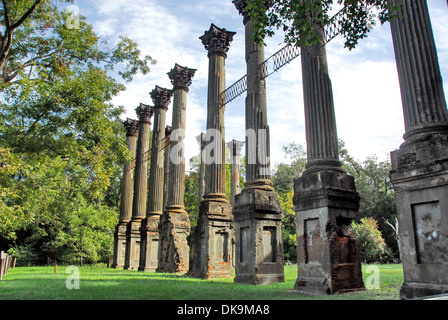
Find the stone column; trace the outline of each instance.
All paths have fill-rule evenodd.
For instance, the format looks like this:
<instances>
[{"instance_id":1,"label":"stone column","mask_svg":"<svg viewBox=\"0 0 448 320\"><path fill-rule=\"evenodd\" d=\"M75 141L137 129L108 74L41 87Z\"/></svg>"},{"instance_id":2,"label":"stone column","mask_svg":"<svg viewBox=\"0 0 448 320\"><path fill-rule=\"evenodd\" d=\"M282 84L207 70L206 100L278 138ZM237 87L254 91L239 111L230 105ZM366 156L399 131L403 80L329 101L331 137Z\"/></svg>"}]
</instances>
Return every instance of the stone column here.
<instances>
[{"instance_id":1,"label":"stone column","mask_svg":"<svg viewBox=\"0 0 448 320\"><path fill-rule=\"evenodd\" d=\"M235 282L257 284L261 284L284 281L283 256L283 246L281 234L281 223L283 214L278 195L272 186L270 168L269 128L267 120L266 84L263 75L265 70L259 67L264 61L264 47L255 43L252 39L253 32L253 24L244 12L246 5L245 0L234 0L233 2L240 13L244 16L246 51L247 75L246 120L246 177L245 188L236 196L233 211L235 222L236 241L235 248Z\"/></svg>"},{"instance_id":2,"label":"stone column","mask_svg":"<svg viewBox=\"0 0 448 320\"><path fill-rule=\"evenodd\" d=\"M400 244L404 275L404 283L400 292L402 297L411 298L444 293L448 292L448 134L448 114L437 55L427 4L425 0L402 0L398 18L391 21L391 28L401 91L405 127L404 142L399 149L391 153L392 169L390 173L396 196Z\"/></svg>"},{"instance_id":3,"label":"stone column","mask_svg":"<svg viewBox=\"0 0 448 320\"><path fill-rule=\"evenodd\" d=\"M194 252L190 272L191 276L203 278L212 278L233 277L232 261L233 257L232 245L234 234L232 208L226 196L226 174L225 153L224 106L221 93L225 90L225 60L232 40L235 33L219 28L213 24L200 38L208 53L209 63L208 86L207 121L207 131L205 139L206 162L205 167L205 190L203 199L200 204L198 223L194 235Z\"/></svg>"},{"instance_id":4,"label":"stone column","mask_svg":"<svg viewBox=\"0 0 448 320\"><path fill-rule=\"evenodd\" d=\"M131 170L131 162L127 162L124 167L121 185L121 197L119 221L114 234L114 249L113 262L111 266L113 268L121 268L124 266L126 243L126 227L131 218L132 213L133 191L133 170ZM132 158L135 158L136 144L138 133L139 124L137 120L129 119L129 118L123 123L127 131L126 136L127 146L132 155Z\"/></svg>"},{"instance_id":5,"label":"stone column","mask_svg":"<svg viewBox=\"0 0 448 320\"><path fill-rule=\"evenodd\" d=\"M235 196L241 192L240 187L240 171L239 169L241 153L241 149L244 143L234 139L227 144L231 152L231 204L234 205Z\"/></svg>"},{"instance_id":6,"label":"stone column","mask_svg":"<svg viewBox=\"0 0 448 320\"><path fill-rule=\"evenodd\" d=\"M156 271L158 264L159 232L159 223L163 210L164 165L163 152L161 148L161 143L165 136L165 131L166 113L173 91L157 86L150 94L154 104L154 124L152 140L150 174L149 181L146 218L143 220L141 228L141 245L139 270L144 271Z\"/></svg>"},{"instance_id":7,"label":"stone column","mask_svg":"<svg viewBox=\"0 0 448 320\"><path fill-rule=\"evenodd\" d=\"M359 205L359 196L356 190L353 177L348 175L341 167L338 152L338 143L331 82L328 71L323 32L320 24L316 22L316 30L320 37L320 43L302 49L302 77L304 97L307 150L307 169L300 178L295 179L294 194L294 206L296 213L296 224L298 275L294 288L297 292L309 294L331 294L364 289L358 245L350 224L357 214Z\"/></svg>"},{"instance_id":8,"label":"stone column","mask_svg":"<svg viewBox=\"0 0 448 320\"><path fill-rule=\"evenodd\" d=\"M168 194L167 206L160 221L159 230L160 237L159 246L159 265L157 269L158 272L187 272L189 268L189 247L187 242L187 238L190 232L190 226L188 214L185 210L184 203L184 186L185 172L184 143L186 116L186 96L193 77L196 70L181 66L177 64L168 74L173 86L174 91L171 142Z\"/></svg>"},{"instance_id":9,"label":"stone column","mask_svg":"<svg viewBox=\"0 0 448 320\"><path fill-rule=\"evenodd\" d=\"M154 111L153 107L141 103L141 105L135 109L139 119L139 134L138 138L136 159L134 181L134 194L131 221L127 224L126 238L125 269L138 269L140 253L140 233L141 221L146 217L147 173L147 163L144 158L145 154L149 148L150 127L151 123L150 121Z\"/></svg>"},{"instance_id":10,"label":"stone column","mask_svg":"<svg viewBox=\"0 0 448 320\"><path fill-rule=\"evenodd\" d=\"M205 190L205 163L206 159L205 150L205 135L206 134L202 133L196 137L200 147L200 160L199 177L198 204L198 208L200 205L200 203L203 199L204 194Z\"/></svg>"},{"instance_id":11,"label":"stone column","mask_svg":"<svg viewBox=\"0 0 448 320\"><path fill-rule=\"evenodd\" d=\"M164 212L166 208L168 199L169 174L170 162L170 150L171 152L170 144L168 144L164 151L164 182L163 199L162 212ZM166 126L165 129L165 137L166 137L170 136L172 129L171 131L171 126Z\"/></svg>"}]
</instances>

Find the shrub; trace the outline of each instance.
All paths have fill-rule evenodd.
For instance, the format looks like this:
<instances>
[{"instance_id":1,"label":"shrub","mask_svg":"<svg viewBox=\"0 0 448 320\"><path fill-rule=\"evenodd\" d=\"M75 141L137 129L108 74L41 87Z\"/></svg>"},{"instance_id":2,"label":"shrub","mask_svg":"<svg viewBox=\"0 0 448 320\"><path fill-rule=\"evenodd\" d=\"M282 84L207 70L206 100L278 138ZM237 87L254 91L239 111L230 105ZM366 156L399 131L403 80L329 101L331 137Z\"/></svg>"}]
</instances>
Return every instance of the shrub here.
<instances>
[{"instance_id":1,"label":"shrub","mask_svg":"<svg viewBox=\"0 0 448 320\"><path fill-rule=\"evenodd\" d=\"M352 227L356 235L357 240L360 246L360 252L361 260L367 263L378 262L387 262L392 259L392 255L390 250L387 246L384 239L383 239L381 231L378 230L378 224L376 220L372 218L362 218L359 224L352 222Z\"/></svg>"}]
</instances>

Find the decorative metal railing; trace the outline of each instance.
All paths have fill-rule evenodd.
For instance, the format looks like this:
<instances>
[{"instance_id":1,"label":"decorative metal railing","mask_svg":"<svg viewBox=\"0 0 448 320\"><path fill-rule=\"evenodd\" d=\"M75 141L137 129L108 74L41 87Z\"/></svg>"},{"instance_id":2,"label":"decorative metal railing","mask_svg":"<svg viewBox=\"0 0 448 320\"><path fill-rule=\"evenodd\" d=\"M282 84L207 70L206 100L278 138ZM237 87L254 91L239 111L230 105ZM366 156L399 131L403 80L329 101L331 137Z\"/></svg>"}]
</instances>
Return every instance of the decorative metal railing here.
<instances>
[{"instance_id":1,"label":"decorative metal railing","mask_svg":"<svg viewBox=\"0 0 448 320\"><path fill-rule=\"evenodd\" d=\"M263 79L274 73L300 55L300 48L292 45L287 45L265 60L259 67ZM221 93L223 105L228 104L242 94L247 91L247 74L228 87L225 91ZM343 10L341 10L335 14L323 28L325 41L325 44L335 38L340 32L342 28L343 14Z\"/></svg>"}]
</instances>

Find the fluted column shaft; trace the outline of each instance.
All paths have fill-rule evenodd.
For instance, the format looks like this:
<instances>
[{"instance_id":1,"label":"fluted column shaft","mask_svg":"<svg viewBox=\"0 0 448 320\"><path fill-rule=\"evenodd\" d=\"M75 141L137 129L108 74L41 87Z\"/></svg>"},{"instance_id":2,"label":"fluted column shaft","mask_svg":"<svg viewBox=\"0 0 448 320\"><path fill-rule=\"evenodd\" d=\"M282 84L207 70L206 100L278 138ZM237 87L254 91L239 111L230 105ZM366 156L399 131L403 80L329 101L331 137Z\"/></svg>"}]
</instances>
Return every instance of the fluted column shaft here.
<instances>
[{"instance_id":1,"label":"fluted column shaft","mask_svg":"<svg viewBox=\"0 0 448 320\"><path fill-rule=\"evenodd\" d=\"M446 102L444 94L441 74L426 0L403 0L399 18L391 20L391 28L401 91L406 132L404 137L407 142L417 139L420 134L424 134L430 131L446 131L448 124L448 115Z\"/></svg>"},{"instance_id":2,"label":"fluted column shaft","mask_svg":"<svg viewBox=\"0 0 448 320\"><path fill-rule=\"evenodd\" d=\"M174 89L172 125L171 154L169 183L168 198L167 206L184 206L184 185L185 173L184 144L186 113L186 103L187 91L182 88Z\"/></svg>"},{"instance_id":3,"label":"fluted column shaft","mask_svg":"<svg viewBox=\"0 0 448 320\"><path fill-rule=\"evenodd\" d=\"M199 205L202 200L204 195L205 189L205 164L206 158L205 160L206 155L205 154L205 135L206 134L202 133L196 137L200 147L200 159L199 178L198 199L198 203Z\"/></svg>"},{"instance_id":4,"label":"fluted column shaft","mask_svg":"<svg viewBox=\"0 0 448 320\"><path fill-rule=\"evenodd\" d=\"M302 76L305 111L305 119L307 150L307 168L316 169L329 166L336 167L341 167L338 152L338 141L332 89L331 81L328 72L326 51L323 40L323 33L321 29L316 26L321 40L319 44L313 45L302 49L301 55L302 63Z\"/></svg>"},{"instance_id":5,"label":"fluted column shaft","mask_svg":"<svg viewBox=\"0 0 448 320\"><path fill-rule=\"evenodd\" d=\"M256 180L265 179L265 184L271 185L270 178L271 180L270 165L270 157L269 128L267 120L267 110L266 83L262 70L259 66L265 61L264 50L264 46L253 42L252 37L254 33L252 20L245 18L245 31L247 74L246 120L246 183L251 185L251 182Z\"/></svg>"},{"instance_id":6,"label":"fluted column shaft","mask_svg":"<svg viewBox=\"0 0 448 320\"><path fill-rule=\"evenodd\" d=\"M160 215L163 213L163 198L164 162L163 151L161 148L161 143L165 136L166 113L171 99L172 91L157 86L151 93L154 104L154 123L151 154L151 166L149 184L148 201L147 216Z\"/></svg>"},{"instance_id":7,"label":"fluted column shaft","mask_svg":"<svg viewBox=\"0 0 448 320\"><path fill-rule=\"evenodd\" d=\"M234 205L235 200L235 196L240 193L240 169L239 171L241 153L241 149L243 145L243 142L234 139L227 144L231 152L231 204Z\"/></svg>"},{"instance_id":8,"label":"fluted column shaft","mask_svg":"<svg viewBox=\"0 0 448 320\"><path fill-rule=\"evenodd\" d=\"M123 174L121 186L121 198L120 209L119 222L128 222L131 218L132 214L133 192L134 185L133 172L131 168L131 161L126 163L123 170ZM138 123L136 120L132 120L128 119L129 124L133 129L127 129L126 140L128 149L132 155L132 159L136 158L135 157L136 151L136 145L138 134Z\"/></svg>"},{"instance_id":9,"label":"fluted column shaft","mask_svg":"<svg viewBox=\"0 0 448 320\"><path fill-rule=\"evenodd\" d=\"M132 216L133 219L143 219L146 214L146 205L147 183L147 163L144 159L144 154L148 151L149 147L150 129L150 121L140 121L139 131L139 135L137 147L135 170L134 193Z\"/></svg>"},{"instance_id":10,"label":"fluted column shaft","mask_svg":"<svg viewBox=\"0 0 448 320\"><path fill-rule=\"evenodd\" d=\"M206 164L205 196L220 194L221 197L225 197L225 179L226 175L225 160L225 145L224 112L225 108L221 106L221 94L225 89L225 56L217 54L213 54L209 55L208 90L207 121L207 137L209 137L211 133L210 129L216 130L220 133L220 137L214 137L213 142L213 151L215 154L215 161Z\"/></svg>"},{"instance_id":11,"label":"fluted column shaft","mask_svg":"<svg viewBox=\"0 0 448 320\"><path fill-rule=\"evenodd\" d=\"M213 161L207 161L206 166L205 193L204 198L213 198L227 200L225 186L226 175L225 158L225 140L224 115L225 105L221 94L225 91L225 61L229 47L235 33L219 27L212 24L209 30L200 38L208 52L209 63L208 78L207 126L206 143L211 144L212 148L207 148L213 151Z\"/></svg>"},{"instance_id":12,"label":"fluted column shaft","mask_svg":"<svg viewBox=\"0 0 448 320\"><path fill-rule=\"evenodd\" d=\"M163 200L162 211L165 211L167 204L168 199L169 179L170 156L170 150L171 152L170 144L168 144L164 152L164 183L163 196ZM168 137L171 133L171 126L166 126L165 131L165 137Z\"/></svg>"}]
</instances>

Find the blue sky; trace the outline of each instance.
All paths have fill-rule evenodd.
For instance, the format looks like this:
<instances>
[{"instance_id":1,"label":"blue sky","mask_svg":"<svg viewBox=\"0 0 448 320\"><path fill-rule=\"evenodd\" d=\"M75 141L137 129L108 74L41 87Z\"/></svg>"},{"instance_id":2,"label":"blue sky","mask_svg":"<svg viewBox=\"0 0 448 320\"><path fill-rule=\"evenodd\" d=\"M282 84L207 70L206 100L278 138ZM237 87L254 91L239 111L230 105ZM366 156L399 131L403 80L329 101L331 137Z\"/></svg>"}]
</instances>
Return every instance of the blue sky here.
<instances>
[{"instance_id":1,"label":"blue sky","mask_svg":"<svg viewBox=\"0 0 448 320\"><path fill-rule=\"evenodd\" d=\"M226 88L246 74L244 55L244 27L241 17L230 0L191 0L187 1L171 0L74 0L80 12L94 28L97 34L108 38L112 43L121 35L128 36L138 43L143 54L148 54L158 61L149 74L136 76L132 83L126 84L127 89L112 101L127 108L125 117L136 118L135 109L139 103L153 104L148 93L157 85L168 88L172 87L166 74L177 63L197 70L187 97L186 160L200 152L195 137L206 129L206 119L208 58L206 51L198 38L209 28L211 23L236 33L226 60ZM375 154L379 160L387 160L390 152L399 147L403 141L404 127L399 86L389 24L374 27L369 37L361 41L355 50L349 51L343 47L343 38L337 37L327 47L329 70L333 88L338 135L345 143L350 155L360 160ZM305 132L300 57L267 78L268 119L271 135L271 167L281 162L289 162L284 157L282 146L295 142L305 145ZM448 16L448 8L445 0L428 0L445 91L448 92L448 39L444 33ZM227 105L225 115L226 141L233 139L244 140L245 129L244 94ZM266 58L284 46L282 31L274 37L266 40L265 54ZM171 105L167 115L167 124L171 123Z\"/></svg>"}]
</instances>

